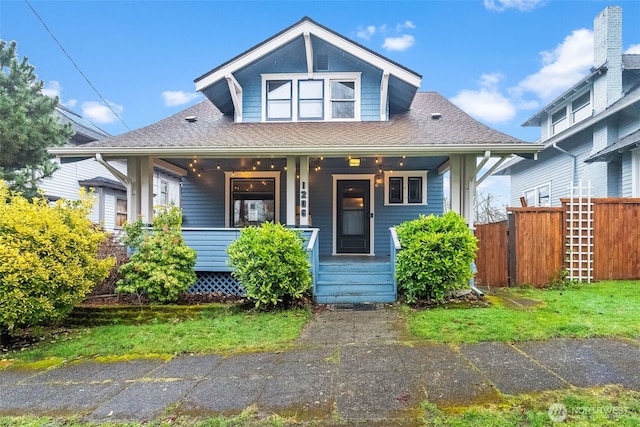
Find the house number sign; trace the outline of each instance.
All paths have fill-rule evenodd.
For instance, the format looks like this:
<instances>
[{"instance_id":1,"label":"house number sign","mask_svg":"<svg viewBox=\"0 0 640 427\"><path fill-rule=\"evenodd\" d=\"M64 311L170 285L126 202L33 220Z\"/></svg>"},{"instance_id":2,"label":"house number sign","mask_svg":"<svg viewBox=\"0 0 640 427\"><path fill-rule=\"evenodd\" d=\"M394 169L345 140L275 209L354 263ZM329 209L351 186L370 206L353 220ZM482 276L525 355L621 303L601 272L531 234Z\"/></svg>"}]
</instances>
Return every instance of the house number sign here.
<instances>
[{"instance_id":1,"label":"house number sign","mask_svg":"<svg viewBox=\"0 0 640 427\"><path fill-rule=\"evenodd\" d=\"M302 180L301 184L300 199L300 216L303 218L307 216L307 197L306 182Z\"/></svg>"}]
</instances>

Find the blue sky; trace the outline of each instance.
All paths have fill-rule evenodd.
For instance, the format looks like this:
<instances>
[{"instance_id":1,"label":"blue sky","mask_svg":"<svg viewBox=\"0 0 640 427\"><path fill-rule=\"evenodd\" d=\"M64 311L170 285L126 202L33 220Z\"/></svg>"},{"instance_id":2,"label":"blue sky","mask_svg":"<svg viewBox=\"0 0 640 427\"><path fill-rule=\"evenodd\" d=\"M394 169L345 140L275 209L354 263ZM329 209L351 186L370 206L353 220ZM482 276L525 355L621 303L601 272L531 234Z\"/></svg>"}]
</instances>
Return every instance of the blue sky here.
<instances>
[{"instance_id":1,"label":"blue sky","mask_svg":"<svg viewBox=\"0 0 640 427\"><path fill-rule=\"evenodd\" d=\"M524 121L586 74L592 65L592 30L594 17L609 4L623 7L623 49L628 53L640 53L640 1L467 0L461 1L70 1L1 0L0 5L0 39L18 41L18 54L29 58L49 94L58 95L62 103L113 135L150 124L179 111L204 98L195 92L193 80L306 16L423 75L421 90L437 91L485 124L527 141L537 140L539 129L520 127ZM91 83L86 81L45 28L31 6ZM102 96L118 114L124 124L103 104Z\"/></svg>"}]
</instances>

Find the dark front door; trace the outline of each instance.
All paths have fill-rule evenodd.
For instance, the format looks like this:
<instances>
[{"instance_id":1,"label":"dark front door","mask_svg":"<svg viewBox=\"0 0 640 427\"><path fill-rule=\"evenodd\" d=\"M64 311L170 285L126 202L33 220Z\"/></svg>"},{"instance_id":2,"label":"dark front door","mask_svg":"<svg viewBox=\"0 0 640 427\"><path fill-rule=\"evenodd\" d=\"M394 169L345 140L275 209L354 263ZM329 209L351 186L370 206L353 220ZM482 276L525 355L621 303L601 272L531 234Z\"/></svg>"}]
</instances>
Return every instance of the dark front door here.
<instances>
[{"instance_id":1,"label":"dark front door","mask_svg":"<svg viewBox=\"0 0 640 427\"><path fill-rule=\"evenodd\" d=\"M370 253L370 180L337 180L337 240L336 249L337 253Z\"/></svg>"}]
</instances>

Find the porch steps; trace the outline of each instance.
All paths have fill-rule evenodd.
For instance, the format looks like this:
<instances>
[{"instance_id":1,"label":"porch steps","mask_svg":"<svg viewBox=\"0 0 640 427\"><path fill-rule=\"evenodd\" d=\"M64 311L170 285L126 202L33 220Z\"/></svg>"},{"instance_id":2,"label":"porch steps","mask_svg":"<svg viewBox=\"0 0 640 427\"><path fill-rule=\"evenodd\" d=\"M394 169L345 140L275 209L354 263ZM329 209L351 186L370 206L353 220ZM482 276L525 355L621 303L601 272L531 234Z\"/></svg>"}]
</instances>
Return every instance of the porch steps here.
<instances>
[{"instance_id":1,"label":"porch steps","mask_svg":"<svg viewBox=\"0 0 640 427\"><path fill-rule=\"evenodd\" d=\"M359 303L374 302L378 303L395 302L396 298L393 281L393 275L390 262L372 262L365 259L354 258L346 262L344 260L320 261L318 268L318 272L315 301L322 304L337 303Z\"/></svg>"}]
</instances>

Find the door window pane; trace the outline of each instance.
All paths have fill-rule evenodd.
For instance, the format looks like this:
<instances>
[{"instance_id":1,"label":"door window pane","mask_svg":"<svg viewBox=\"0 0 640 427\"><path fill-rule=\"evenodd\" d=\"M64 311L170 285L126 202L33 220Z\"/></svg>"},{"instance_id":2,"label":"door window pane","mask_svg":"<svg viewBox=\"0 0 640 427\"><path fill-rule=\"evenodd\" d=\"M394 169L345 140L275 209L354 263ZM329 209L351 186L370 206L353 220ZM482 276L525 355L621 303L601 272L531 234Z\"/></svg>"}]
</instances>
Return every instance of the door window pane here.
<instances>
[{"instance_id":1,"label":"door window pane","mask_svg":"<svg viewBox=\"0 0 640 427\"><path fill-rule=\"evenodd\" d=\"M342 213L342 235L363 235L365 230L364 219L364 197L344 197L342 203L343 212Z\"/></svg>"}]
</instances>

